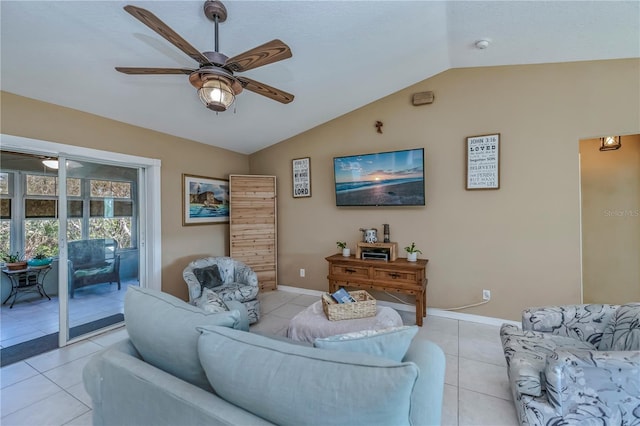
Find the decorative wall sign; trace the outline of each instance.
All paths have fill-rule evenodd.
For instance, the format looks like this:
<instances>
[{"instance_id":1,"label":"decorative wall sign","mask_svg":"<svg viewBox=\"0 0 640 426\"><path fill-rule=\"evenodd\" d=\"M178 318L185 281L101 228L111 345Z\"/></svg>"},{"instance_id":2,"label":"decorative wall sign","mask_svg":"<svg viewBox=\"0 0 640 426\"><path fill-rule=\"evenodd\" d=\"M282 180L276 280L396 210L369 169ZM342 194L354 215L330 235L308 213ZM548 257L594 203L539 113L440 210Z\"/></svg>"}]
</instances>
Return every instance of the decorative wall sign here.
<instances>
[{"instance_id":1,"label":"decorative wall sign","mask_svg":"<svg viewBox=\"0 0 640 426\"><path fill-rule=\"evenodd\" d=\"M192 225L229 223L229 185L228 180L183 174L183 191L182 195L183 217L183 226Z\"/></svg>"},{"instance_id":2,"label":"decorative wall sign","mask_svg":"<svg viewBox=\"0 0 640 426\"><path fill-rule=\"evenodd\" d=\"M307 197L311 197L311 181L310 160L309 156L304 158L301 158L292 160L293 198Z\"/></svg>"},{"instance_id":3,"label":"decorative wall sign","mask_svg":"<svg viewBox=\"0 0 640 426\"><path fill-rule=\"evenodd\" d=\"M495 134L475 136L466 138L466 190L485 189L499 189L500 185L500 134Z\"/></svg>"}]
</instances>

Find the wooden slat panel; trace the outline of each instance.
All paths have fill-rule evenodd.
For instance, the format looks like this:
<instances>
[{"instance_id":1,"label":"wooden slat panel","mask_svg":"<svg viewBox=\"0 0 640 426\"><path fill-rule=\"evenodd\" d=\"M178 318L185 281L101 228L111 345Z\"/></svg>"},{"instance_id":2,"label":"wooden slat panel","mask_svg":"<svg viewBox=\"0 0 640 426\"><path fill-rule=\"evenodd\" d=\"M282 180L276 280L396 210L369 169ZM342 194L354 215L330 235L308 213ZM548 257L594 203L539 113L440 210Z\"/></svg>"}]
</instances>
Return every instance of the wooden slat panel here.
<instances>
[{"instance_id":1,"label":"wooden slat panel","mask_svg":"<svg viewBox=\"0 0 640 426\"><path fill-rule=\"evenodd\" d=\"M263 176L231 175L229 179L230 187L230 256L246 263L256 272L261 290L277 289L277 213L276 180L274 176Z\"/></svg>"}]
</instances>

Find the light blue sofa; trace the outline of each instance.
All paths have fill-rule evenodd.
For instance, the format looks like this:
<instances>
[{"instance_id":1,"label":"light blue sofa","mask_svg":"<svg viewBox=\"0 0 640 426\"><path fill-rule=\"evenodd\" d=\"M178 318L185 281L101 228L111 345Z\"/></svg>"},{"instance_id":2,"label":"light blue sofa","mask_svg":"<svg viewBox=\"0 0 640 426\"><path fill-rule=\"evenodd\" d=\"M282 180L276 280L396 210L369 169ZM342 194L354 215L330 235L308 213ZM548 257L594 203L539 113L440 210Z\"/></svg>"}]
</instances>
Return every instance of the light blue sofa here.
<instances>
[{"instance_id":1,"label":"light blue sofa","mask_svg":"<svg viewBox=\"0 0 640 426\"><path fill-rule=\"evenodd\" d=\"M261 425L265 424L298 425L440 425L444 381L445 359L442 349L429 341L413 337L407 341L408 350L401 361L358 352L321 349L245 331L249 327L243 304L228 303L230 312L209 313L164 293L130 287L125 298L125 321L130 338L116 344L93 356L83 370L84 385L92 400L94 425Z\"/></svg>"},{"instance_id":2,"label":"light blue sofa","mask_svg":"<svg viewBox=\"0 0 640 426\"><path fill-rule=\"evenodd\" d=\"M591 304L555 306L526 309L522 316L522 329L510 324L503 324L500 334L507 363L511 389L521 425L640 425L640 302L623 305Z\"/></svg>"}]
</instances>

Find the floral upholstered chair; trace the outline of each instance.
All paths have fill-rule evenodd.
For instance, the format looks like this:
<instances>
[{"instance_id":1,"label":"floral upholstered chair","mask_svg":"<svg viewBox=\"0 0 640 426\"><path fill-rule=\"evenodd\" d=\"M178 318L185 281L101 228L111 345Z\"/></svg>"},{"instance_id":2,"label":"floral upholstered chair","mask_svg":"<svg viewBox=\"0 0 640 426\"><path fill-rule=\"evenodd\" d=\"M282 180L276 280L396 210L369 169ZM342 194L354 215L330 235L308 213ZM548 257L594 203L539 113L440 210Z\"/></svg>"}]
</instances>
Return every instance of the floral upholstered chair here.
<instances>
[{"instance_id":1,"label":"floral upholstered chair","mask_svg":"<svg viewBox=\"0 0 640 426\"><path fill-rule=\"evenodd\" d=\"M508 367L508 374L518 417L522 425L640 425L640 302L622 305L594 304L555 306L526 309L522 315L522 330L512 324L503 324L500 331L503 348Z\"/></svg>"},{"instance_id":2,"label":"floral upholstered chair","mask_svg":"<svg viewBox=\"0 0 640 426\"><path fill-rule=\"evenodd\" d=\"M218 298L224 301L237 301L243 303L247 309L250 323L256 323L260 317L260 306L257 297L259 289L257 275L250 267L242 262L229 257L209 257L193 261L187 265L183 272L183 277L188 286L189 294L189 303L201 307L209 304L215 304L216 308L220 305Z\"/></svg>"}]
</instances>

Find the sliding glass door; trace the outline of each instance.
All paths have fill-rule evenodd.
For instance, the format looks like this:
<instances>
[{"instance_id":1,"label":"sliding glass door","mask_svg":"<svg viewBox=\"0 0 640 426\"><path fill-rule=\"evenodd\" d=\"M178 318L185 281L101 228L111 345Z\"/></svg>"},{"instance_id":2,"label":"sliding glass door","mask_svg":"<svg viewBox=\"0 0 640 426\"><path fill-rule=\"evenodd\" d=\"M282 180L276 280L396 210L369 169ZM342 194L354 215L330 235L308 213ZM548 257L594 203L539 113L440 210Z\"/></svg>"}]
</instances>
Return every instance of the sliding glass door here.
<instances>
[{"instance_id":1,"label":"sliding glass door","mask_svg":"<svg viewBox=\"0 0 640 426\"><path fill-rule=\"evenodd\" d=\"M0 259L0 287L2 299L0 329L0 364L5 365L84 338L122 320L124 295L128 286L135 285L159 289L161 281L161 251L160 164L159 160L0 134L2 145L0 156L0 251L31 259L38 254L51 260L49 264L14 273L6 273L6 263Z\"/></svg>"},{"instance_id":2,"label":"sliding glass door","mask_svg":"<svg viewBox=\"0 0 640 426\"><path fill-rule=\"evenodd\" d=\"M127 287L140 285L139 277L140 263L140 207L139 196L143 183L140 178L141 172L139 168L96 163L91 161L66 160L66 181L75 183L67 186L66 202L67 267L66 292L68 341L89 333L122 322L124 318L124 297Z\"/></svg>"}]
</instances>

